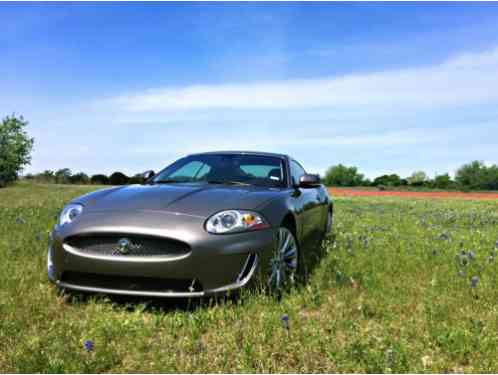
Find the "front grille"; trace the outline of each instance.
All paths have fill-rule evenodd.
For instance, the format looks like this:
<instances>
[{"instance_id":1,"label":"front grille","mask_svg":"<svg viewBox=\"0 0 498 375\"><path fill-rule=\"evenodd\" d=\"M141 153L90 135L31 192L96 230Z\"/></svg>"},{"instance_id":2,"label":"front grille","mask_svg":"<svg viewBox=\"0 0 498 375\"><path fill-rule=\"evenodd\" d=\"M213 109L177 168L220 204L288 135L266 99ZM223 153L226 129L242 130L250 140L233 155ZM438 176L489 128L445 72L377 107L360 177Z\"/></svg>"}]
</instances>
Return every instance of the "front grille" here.
<instances>
[{"instance_id":1,"label":"front grille","mask_svg":"<svg viewBox=\"0 0 498 375\"><path fill-rule=\"evenodd\" d=\"M156 256L173 257L184 255L190 252L190 248L188 244L180 241L150 236L121 234L101 235L89 235L81 235L69 237L65 241L66 244L82 253L90 255L98 255L134 257ZM119 244L123 239L126 242L125 249Z\"/></svg>"},{"instance_id":2,"label":"front grille","mask_svg":"<svg viewBox=\"0 0 498 375\"><path fill-rule=\"evenodd\" d=\"M202 292L202 286L200 282L195 279L169 279L146 277L134 277L115 275L108 275L70 271L64 271L61 277L61 281L67 283L85 287L109 289L128 291L159 292L170 292L183 293Z\"/></svg>"}]
</instances>

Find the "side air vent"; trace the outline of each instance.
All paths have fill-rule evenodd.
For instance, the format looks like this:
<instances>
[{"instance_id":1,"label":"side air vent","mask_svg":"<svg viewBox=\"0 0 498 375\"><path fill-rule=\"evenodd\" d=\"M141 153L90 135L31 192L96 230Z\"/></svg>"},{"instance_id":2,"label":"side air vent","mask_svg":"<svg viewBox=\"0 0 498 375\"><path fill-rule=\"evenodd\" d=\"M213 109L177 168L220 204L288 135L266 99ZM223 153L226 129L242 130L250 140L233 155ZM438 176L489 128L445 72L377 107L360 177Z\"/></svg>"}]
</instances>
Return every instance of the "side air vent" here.
<instances>
[{"instance_id":1,"label":"side air vent","mask_svg":"<svg viewBox=\"0 0 498 375\"><path fill-rule=\"evenodd\" d=\"M246 279L246 278L250 276L255 266L256 266L257 256L256 254L250 254L247 258L242 269L240 274L238 276L236 282L239 283Z\"/></svg>"}]
</instances>

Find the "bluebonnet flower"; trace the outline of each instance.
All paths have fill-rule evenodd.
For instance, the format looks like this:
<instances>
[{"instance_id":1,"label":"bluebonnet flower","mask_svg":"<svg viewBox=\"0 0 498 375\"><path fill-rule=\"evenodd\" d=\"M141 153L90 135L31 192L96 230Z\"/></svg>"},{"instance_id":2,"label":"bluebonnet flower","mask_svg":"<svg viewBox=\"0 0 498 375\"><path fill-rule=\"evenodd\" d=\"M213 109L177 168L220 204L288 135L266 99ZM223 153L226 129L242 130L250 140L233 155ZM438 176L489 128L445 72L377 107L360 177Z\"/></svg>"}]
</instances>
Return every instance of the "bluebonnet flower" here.
<instances>
[{"instance_id":1,"label":"bluebonnet flower","mask_svg":"<svg viewBox=\"0 0 498 375\"><path fill-rule=\"evenodd\" d=\"M289 330L289 318L287 314L283 314L280 319L284 328L287 330Z\"/></svg>"},{"instance_id":2,"label":"bluebonnet flower","mask_svg":"<svg viewBox=\"0 0 498 375\"><path fill-rule=\"evenodd\" d=\"M16 219L16 223L19 224L24 224L25 222L25 220L21 217L17 217Z\"/></svg>"},{"instance_id":3,"label":"bluebonnet flower","mask_svg":"<svg viewBox=\"0 0 498 375\"><path fill-rule=\"evenodd\" d=\"M470 249L468 253L467 253L469 257L471 260L475 259L475 253L471 250Z\"/></svg>"},{"instance_id":4,"label":"bluebonnet flower","mask_svg":"<svg viewBox=\"0 0 498 375\"><path fill-rule=\"evenodd\" d=\"M474 288L476 287L479 280L478 276L473 276L471 279L471 287Z\"/></svg>"},{"instance_id":5,"label":"bluebonnet flower","mask_svg":"<svg viewBox=\"0 0 498 375\"><path fill-rule=\"evenodd\" d=\"M447 240L449 239L449 235L445 232L444 232L440 234L439 239L443 240Z\"/></svg>"},{"instance_id":6,"label":"bluebonnet flower","mask_svg":"<svg viewBox=\"0 0 498 375\"><path fill-rule=\"evenodd\" d=\"M85 340L84 344L84 348L86 352L89 352L93 350L94 346L94 345L92 340Z\"/></svg>"},{"instance_id":7,"label":"bluebonnet flower","mask_svg":"<svg viewBox=\"0 0 498 375\"><path fill-rule=\"evenodd\" d=\"M498 239L495 244L495 248L498 249Z\"/></svg>"}]
</instances>

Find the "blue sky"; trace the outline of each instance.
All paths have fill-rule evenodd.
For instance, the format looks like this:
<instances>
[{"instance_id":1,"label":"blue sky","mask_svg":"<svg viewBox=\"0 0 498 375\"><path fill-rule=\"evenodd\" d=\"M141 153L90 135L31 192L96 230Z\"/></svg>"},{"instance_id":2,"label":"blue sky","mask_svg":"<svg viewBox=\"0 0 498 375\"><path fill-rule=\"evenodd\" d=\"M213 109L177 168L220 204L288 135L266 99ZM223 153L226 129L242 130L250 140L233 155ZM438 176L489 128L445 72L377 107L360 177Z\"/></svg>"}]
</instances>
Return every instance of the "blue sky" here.
<instances>
[{"instance_id":1,"label":"blue sky","mask_svg":"<svg viewBox=\"0 0 498 375\"><path fill-rule=\"evenodd\" d=\"M30 122L28 131L36 140L30 172L66 167L91 174L119 170L132 174L148 169L159 169L185 154L200 151L239 149L274 151L294 155L309 171L323 173L331 164L355 165L370 178L388 172L405 176L420 168L430 174L454 171L461 164L476 159L498 164L498 4L486 3L402 3L112 3L102 4L26 3L0 3L0 115L21 114Z\"/></svg>"}]
</instances>

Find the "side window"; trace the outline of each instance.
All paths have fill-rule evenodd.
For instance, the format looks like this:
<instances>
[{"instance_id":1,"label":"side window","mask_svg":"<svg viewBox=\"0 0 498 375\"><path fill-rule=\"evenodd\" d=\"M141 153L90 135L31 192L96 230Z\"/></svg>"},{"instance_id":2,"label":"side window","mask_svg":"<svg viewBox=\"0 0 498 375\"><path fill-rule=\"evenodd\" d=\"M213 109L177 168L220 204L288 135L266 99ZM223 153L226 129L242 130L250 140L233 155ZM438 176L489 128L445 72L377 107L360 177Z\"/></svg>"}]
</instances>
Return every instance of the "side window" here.
<instances>
[{"instance_id":1,"label":"side window","mask_svg":"<svg viewBox=\"0 0 498 375\"><path fill-rule=\"evenodd\" d=\"M296 162L293 160L291 160L290 163L291 175L293 184L296 185L299 183L299 180L302 175L306 173L304 169Z\"/></svg>"},{"instance_id":2,"label":"side window","mask_svg":"<svg viewBox=\"0 0 498 375\"><path fill-rule=\"evenodd\" d=\"M194 181L198 180L207 174L210 168L205 164L200 161L193 161L186 164L171 174L170 173L169 178L174 180L181 181Z\"/></svg>"}]
</instances>

